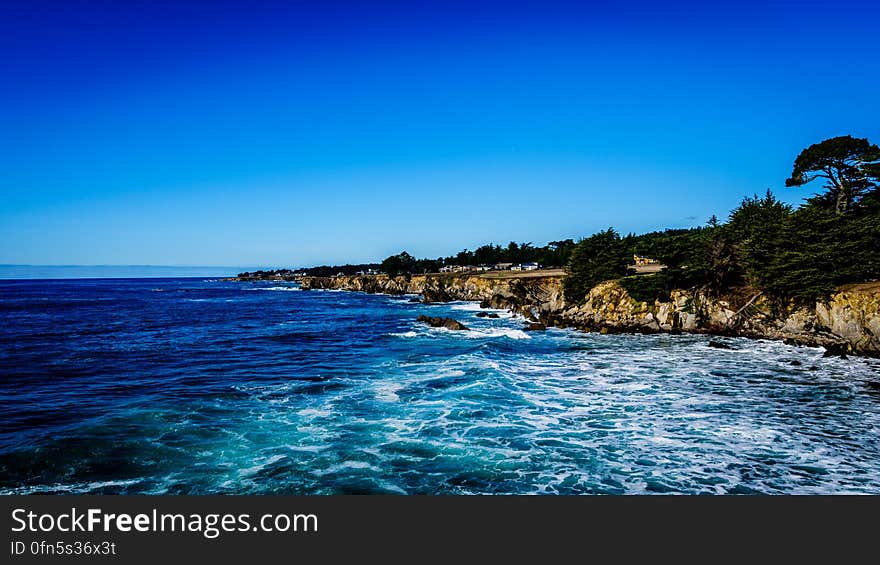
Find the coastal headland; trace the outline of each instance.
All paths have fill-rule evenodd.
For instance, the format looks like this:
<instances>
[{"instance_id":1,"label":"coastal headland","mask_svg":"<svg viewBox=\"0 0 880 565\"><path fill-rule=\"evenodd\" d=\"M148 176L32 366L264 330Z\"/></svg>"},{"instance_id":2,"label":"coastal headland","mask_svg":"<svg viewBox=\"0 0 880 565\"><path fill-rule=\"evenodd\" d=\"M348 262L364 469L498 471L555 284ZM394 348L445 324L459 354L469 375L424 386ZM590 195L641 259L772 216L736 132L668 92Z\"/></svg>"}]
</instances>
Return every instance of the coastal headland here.
<instances>
[{"instance_id":1,"label":"coastal headland","mask_svg":"<svg viewBox=\"0 0 880 565\"><path fill-rule=\"evenodd\" d=\"M716 296L697 290L674 290L668 300L637 301L616 281L610 280L594 286L584 299L576 303L566 301L563 282L566 272L558 269L544 271L432 274L402 276L368 275L326 277L296 277L304 290L319 289L352 291L395 295L416 294L422 302L477 301L487 308L503 308L521 314L530 321L553 327L566 327L602 333L700 333L780 340L794 345L823 346L829 354L846 355L880 356L880 281L842 286L828 297L808 306L793 306L782 313L763 293L747 289L738 289L726 295ZM249 277L241 277L236 280L257 280Z\"/></svg>"}]
</instances>

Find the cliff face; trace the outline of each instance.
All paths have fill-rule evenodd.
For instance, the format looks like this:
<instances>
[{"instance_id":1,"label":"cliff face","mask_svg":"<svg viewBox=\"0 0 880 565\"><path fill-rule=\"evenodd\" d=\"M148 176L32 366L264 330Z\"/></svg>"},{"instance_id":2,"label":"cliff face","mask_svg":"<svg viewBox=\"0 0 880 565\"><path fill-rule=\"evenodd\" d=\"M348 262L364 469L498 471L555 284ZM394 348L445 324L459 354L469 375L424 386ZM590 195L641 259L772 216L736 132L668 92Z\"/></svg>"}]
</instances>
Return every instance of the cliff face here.
<instances>
[{"instance_id":1,"label":"cliff face","mask_svg":"<svg viewBox=\"0 0 880 565\"><path fill-rule=\"evenodd\" d=\"M318 277L306 277L301 280L302 289L333 289L397 295L404 294L420 294L424 302L445 302L457 300L478 301L487 307L512 309L534 319L561 311L564 305L561 277L549 276L498 278L476 275L423 275L391 277L379 275L374 276Z\"/></svg>"},{"instance_id":2,"label":"cliff face","mask_svg":"<svg viewBox=\"0 0 880 565\"><path fill-rule=\"evenodd\" d=\"M776 313L770 301L760 294L739 298L717 297L680 290L672 292L670 301L650 304L633 300L622 287L613 282L607 282L594 287L582 304L569 306L557 315L561 324L596 331L684 332L711 333L786 340L793 344L823 346L836 352L875 356L880 355L880 284L860 285L838 291L827 301L817 302L814 308L793 309L783 315Z\"/></svg>"},{"instance_id":3,"label":"cliff face","mask_svg":"<svg viewBox=\"0 0 880 565\"><path fill-rule=\"evenodd\" d=\"M454 300L480 301L486 307L507 308L548 325L606 332L679 332L713 333L760 338L783 339L795 344L824 346L836 352L880 356L880 283L856 285L841 289L828 300L816 304L814 308L800 308L783 315L776 314L769 300L760 294L719 298L684 290L674 291L669 301L649 303L636 301L620 286L612 281L595 286L581 304L567 304L564 298L562 277L546 276L496 278L483 275L428 275L394 278L381 275L325 278L307 277L302 280L303 289L334 289L391 294L420 294L425 302L442 302Z\"/></svg>"}]
</instances>

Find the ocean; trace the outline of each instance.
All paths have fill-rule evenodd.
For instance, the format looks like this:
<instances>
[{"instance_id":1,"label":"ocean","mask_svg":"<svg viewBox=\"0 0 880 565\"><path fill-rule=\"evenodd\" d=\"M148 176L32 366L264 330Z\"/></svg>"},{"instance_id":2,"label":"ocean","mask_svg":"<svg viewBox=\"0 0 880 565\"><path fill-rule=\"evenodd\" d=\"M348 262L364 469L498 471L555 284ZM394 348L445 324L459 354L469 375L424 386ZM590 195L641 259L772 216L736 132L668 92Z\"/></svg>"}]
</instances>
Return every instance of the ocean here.
<instances>
[{"instance_id":1,"label":"ocean","mask_svg":"<svg viewBox=\"0 0 880 565\"><path fill-rule=\"evenodd\" d=\"M778 342L719 337L733 349L708 348L708 335L600 335L560 329L524 333L524 319L499 310L497 319L477 317L478 304L422 305L400 297L329 291L301 291L295 284L231 282L205 278L0 281L0 493L187 494L582 494L705 493L880 494L880 392L869 384L880 380L878 360L825 358L821 349L786 346ZM430 328L415 321L419 314L454 317L472 329L466 332Z\"/></svg>"}]
</instances>

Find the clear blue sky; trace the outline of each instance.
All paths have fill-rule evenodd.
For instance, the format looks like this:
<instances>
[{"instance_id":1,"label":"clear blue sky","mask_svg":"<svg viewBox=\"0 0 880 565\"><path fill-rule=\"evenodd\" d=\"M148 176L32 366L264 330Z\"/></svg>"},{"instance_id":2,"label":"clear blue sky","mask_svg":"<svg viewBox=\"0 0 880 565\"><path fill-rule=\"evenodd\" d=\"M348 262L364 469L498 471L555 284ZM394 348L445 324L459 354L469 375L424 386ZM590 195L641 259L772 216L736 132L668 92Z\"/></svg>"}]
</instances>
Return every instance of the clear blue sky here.
<instances>
[{"instance_id":1,"label":"clear blue sky","mask_svg":"<svg viewBox=\"0 0 880 565\"><path fill-rule=\"evenodd\" d=\"M432 9L419 3L265 2L45 2L33 0L0 7L0 263L291 266L376 260L405 249L418 256L437 257L488 242L529 241L537 244L568 237L578 238L613 224L621 232L699 225L715 213L722 217L745 195L773 188L782 199L796 203L813 191L782 186L796 155L805 145L848 133L880 143L880 56L877 3L671 2L533 2L437 2Z\"/></svg>"}]
</instances>

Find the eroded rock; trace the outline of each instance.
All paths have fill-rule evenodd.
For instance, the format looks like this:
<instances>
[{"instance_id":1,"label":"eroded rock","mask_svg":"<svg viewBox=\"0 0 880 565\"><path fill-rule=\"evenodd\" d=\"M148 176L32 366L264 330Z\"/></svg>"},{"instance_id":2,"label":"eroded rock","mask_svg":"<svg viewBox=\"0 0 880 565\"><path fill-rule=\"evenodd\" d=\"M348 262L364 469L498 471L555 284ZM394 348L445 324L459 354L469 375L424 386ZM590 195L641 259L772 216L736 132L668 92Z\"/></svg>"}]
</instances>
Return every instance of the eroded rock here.
<instances>
[{"instance_id":1,"label":"eroded rock","mask_svg":"<svg viewBox=\"0 0 880 565\"><path fill-rule=\"evenodd\" d=\"M438 317L434 317L422 315L418 315L417 321L427 324L432 327L443 327L451 330L462 331L466 331L470 329L460 322L451 318Z\"/></svg>"}]
</instances>

